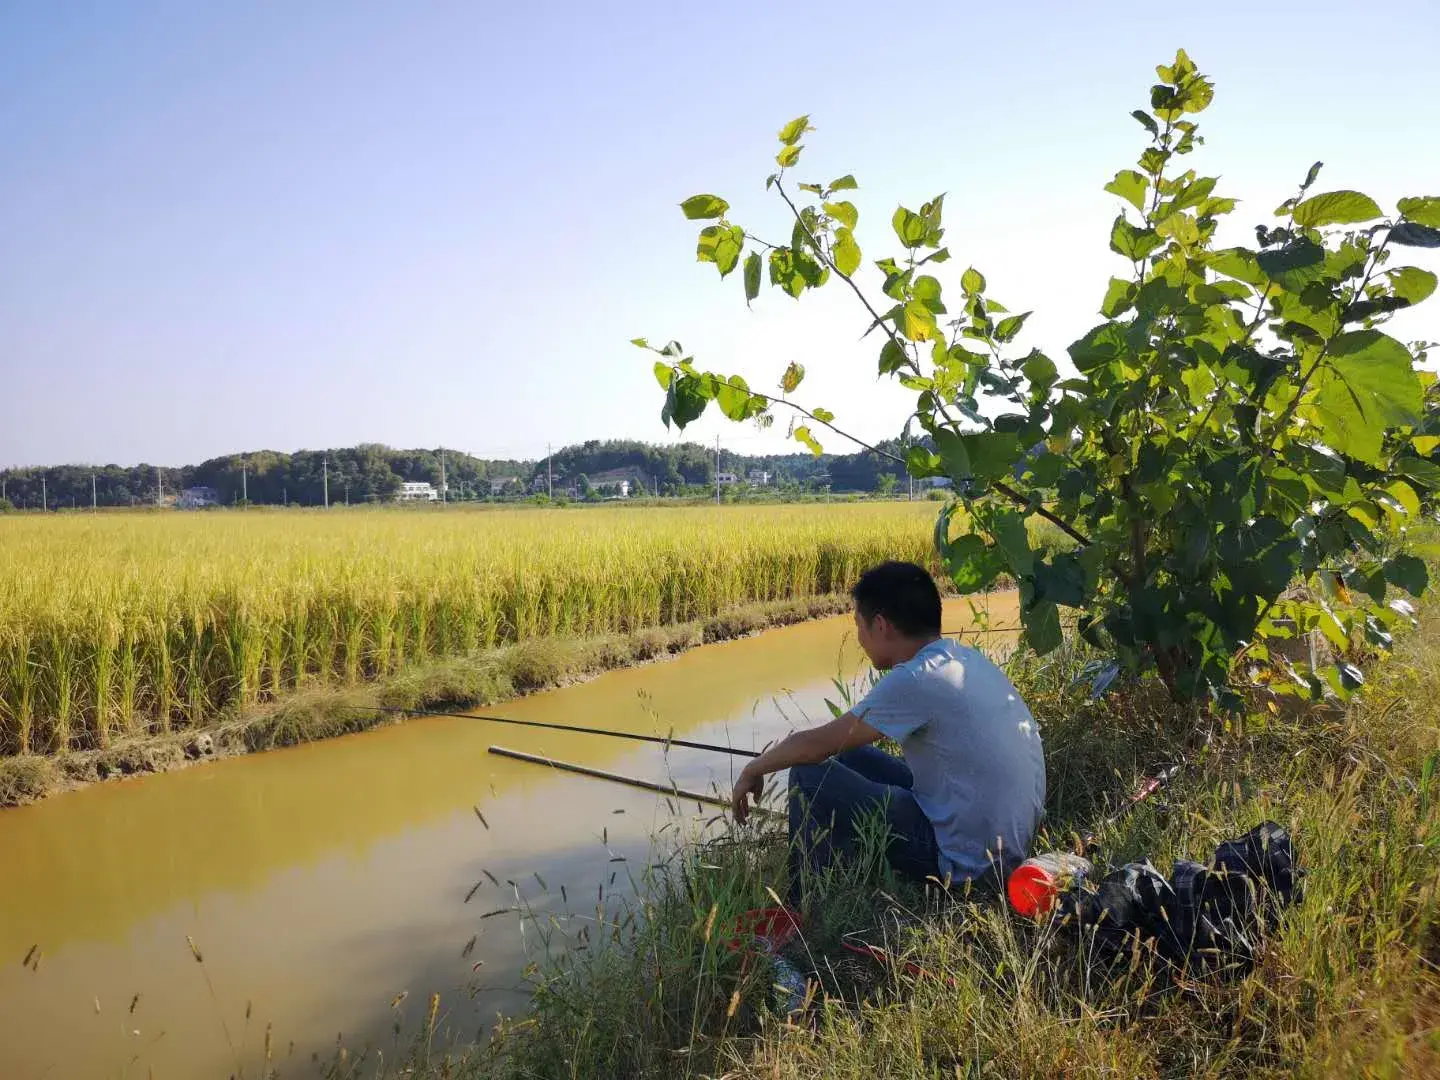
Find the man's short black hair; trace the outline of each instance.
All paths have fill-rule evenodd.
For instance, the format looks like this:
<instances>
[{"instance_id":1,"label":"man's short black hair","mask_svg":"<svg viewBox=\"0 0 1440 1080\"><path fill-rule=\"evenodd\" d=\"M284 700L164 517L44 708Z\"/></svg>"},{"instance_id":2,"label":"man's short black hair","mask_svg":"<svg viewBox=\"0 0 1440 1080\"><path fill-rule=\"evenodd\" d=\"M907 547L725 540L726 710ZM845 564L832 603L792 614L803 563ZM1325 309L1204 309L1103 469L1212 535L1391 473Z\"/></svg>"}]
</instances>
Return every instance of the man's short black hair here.
<instances>
[{"instance_id":1,"label":"man's short black hair","mask_svg":"<svg viewBox=\"0 0 1440 1080\"><path fill-rule=\"evenodd\" d=\"M850 591L857 610L867 623L882 614L901 633L909 637L940 634L941 628L941 598L936 584L924 568L909 562L887 561L865 572Z\"/></svg>"}]
</instances>

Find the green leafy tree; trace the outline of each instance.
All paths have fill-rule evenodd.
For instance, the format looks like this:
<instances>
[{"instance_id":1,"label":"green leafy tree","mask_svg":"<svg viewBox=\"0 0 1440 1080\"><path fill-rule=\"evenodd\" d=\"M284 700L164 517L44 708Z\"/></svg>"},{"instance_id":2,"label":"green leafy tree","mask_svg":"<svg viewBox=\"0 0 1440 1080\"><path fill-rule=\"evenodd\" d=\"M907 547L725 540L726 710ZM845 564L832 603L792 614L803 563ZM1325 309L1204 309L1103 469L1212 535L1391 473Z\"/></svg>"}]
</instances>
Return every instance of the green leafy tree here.
<instances>
[{"instance_id":1,"label":"green leafy tree","mask_svg":"<svg viewBox=\"0 0 1440 1080\"><path fill-rule=\"evenodd\" d=\"M889 496L893 494L898 485L898 477L892 472L881 473L877 478L876 487L877 493L883 496Z\"/></svg>"},{"instance_id":2,"label":"green leafy tree","mask_svg":"<svg viewBox=\"0 0 1440 1080\"><path fill-rule=\"evenodd\" d=\"M1382 648L1428 582L1424 563L1402 549L1405 532L1440 485L1440 425L1424 406L1435 377L1419 368L1425 345L1404 343L1382 329L1393 313L1429 298L1437 277L1421 267L1391 265L1402 248L1440 248L1440 197L1403 198L1392 215L1359 191L1317 191L1318 162L1249 246L1217 247L1216 226L1237 204L1185 163L1202 142L1194 117L1211 103L1213 87L1182 50L1151 90L1149 109L1132 113L1149 140L1135 163L1105 186L1122 202L1107 239L1127 268L1104 287L1099 322L1069 346L1070 371L1039 350L1016 348L1030 312L1013 313L992 296L979 269L949 272L941 195L889 220L900 253L873 261L882 281L878 297L861 286L855 177L792 184L810 122L802 116L781 129L777 171L765 181L786 207L791 235L762 239L729 219L729 203L710 194L680 204L687 217L705 220L696 256L726 276L739 269L747 304L768 284L795 298L837 282L856 297L878 344L877 369L915 393L913 418L929 439L887 455L916 477L949 476L956 495L939 513L934 539L945 569L962 594L982 590L1006 574L1019 584L1025 639L1040 653L1061 643L1063 609L1073 613L1079 635L1114 658L1099 683L1122 671L1157 674L1177 700L1212 697L1231 707L1242 656L1265 661L1272 639L1318 628L1340 649L1342 662L1318 672L1287 666L1286 692L1347 695L1363 678L1343 652L1361 640ZM790 435L818 455L822 428L841 433L831 411L792 400L806 373L796 362L784 368L776 394L752 391L742 378L703 371L676 341L658 348L634 339L659 355L654 370L665 396L662 419L683 429L713 401L729 419L769 422L781 407L790 413ZM1034 545L1025 526L1032 514L1047 518L1068 541Z\"/></svg>"}]
</instances>

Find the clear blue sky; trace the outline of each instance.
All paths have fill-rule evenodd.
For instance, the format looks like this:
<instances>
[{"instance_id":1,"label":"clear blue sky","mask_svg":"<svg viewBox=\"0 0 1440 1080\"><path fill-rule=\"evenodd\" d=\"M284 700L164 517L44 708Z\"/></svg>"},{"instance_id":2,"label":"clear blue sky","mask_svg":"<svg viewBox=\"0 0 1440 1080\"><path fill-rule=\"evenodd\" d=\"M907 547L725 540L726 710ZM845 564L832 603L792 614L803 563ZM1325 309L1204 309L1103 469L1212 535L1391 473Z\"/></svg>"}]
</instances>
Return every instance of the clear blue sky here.
<instances>
[{"instance_id":1,"label":"clear blue sky","mask_svg":"<svg viewBox=\"0 0 1440 1080\"><path fill-rule=\"evenodd\" d=\"M1024 340L1056 355L1091 325L1113 262L1104 241L1118 204L1100 188L1142 149L1143 132L1126 113L1147 103L1154 68L1182 44L1218 85L1216 103L1199 118L1210 143L1191 160L1243 201L1236 230L1266 219L1316 158L1326 161L1321 187L1360 187L1391 208L1397 196L1440 191L1436 58L1440 53L1440 5L1430 2L1209 3L1169 16L1155 3L742 4L105 2L9 0L0 11L0 464L149 460L172 465L238 449L321 447L366 441L461 448L487 456L542 456L545 446L607 436L665 440L649 359L627 343L632 335L680 339L704 364L768 387L792 356L810 371L801 395L872 438L896 432L908 395L875 382L872 343L856 344L866 321L836 289L795 302L769 289L747 314L737 274L723 284L693 257L694 230L675 205L697 191L719 192L757 232L781 232L781 217L763 189L780 124L805 111L815 122L797 179L855 173L866 259L896 251L888 220L895 205L947 191L951 279L973 262L1011 310L1036 309ZM692 435L750 453L783 444L748 427L705 422ZM1395 331L1440 339L1440 318L1421 309Z\"/></svg>"}]
</instances>

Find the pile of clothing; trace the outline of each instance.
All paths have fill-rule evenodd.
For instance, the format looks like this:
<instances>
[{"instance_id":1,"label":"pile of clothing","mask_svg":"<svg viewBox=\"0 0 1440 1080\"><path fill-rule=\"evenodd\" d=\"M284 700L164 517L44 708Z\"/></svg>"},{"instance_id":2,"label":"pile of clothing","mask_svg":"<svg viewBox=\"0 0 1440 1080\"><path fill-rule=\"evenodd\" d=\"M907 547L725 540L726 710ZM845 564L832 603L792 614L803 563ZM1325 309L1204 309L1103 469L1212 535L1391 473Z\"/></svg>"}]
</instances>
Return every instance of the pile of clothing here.
<instances>
[{"instance_id":1,"label":"pile of clothing","mask_svg":"<svg viewBox=\"0 0 1440 1080\"><path fill-rule=\"evenodd\" d=\"M1253 964L1261 937L1275 926L1283 909L1301 901L1303 872L1296 867L1293 840L1284 828L1269 820L1237 838L1220 844L1208 864L1178 859L1167 879L1147 860L1129 863L1100 878L1078 877L1057 897L1053 912L1062 925L1078 931L1103 954L1129 955L1137 942L1151 946L1159 957L1176 966L1230 973L1244 972Z\"/></svg>"}]
</instances>

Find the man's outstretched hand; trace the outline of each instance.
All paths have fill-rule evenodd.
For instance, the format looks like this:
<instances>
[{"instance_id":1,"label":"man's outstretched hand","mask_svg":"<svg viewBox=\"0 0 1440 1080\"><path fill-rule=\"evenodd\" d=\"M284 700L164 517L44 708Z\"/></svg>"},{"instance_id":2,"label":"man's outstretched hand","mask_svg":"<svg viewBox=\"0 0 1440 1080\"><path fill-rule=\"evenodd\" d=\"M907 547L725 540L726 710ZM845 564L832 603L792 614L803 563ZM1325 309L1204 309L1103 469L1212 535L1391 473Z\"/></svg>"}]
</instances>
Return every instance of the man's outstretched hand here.
<instances>
[{"instance_id":1,"label":"man's outstretched hand","mask_svg":"<svg viewBox=\"0 0 1440 1080\"><path fill-rule=\"evenodd\" d=\"M749 816L751 808L748 798L752 795L757 806L762 793L765 773L753 771L748 765L737 780L732 795L732 813L737 823L744 823Z\"/></svg>"}]
</instances>

